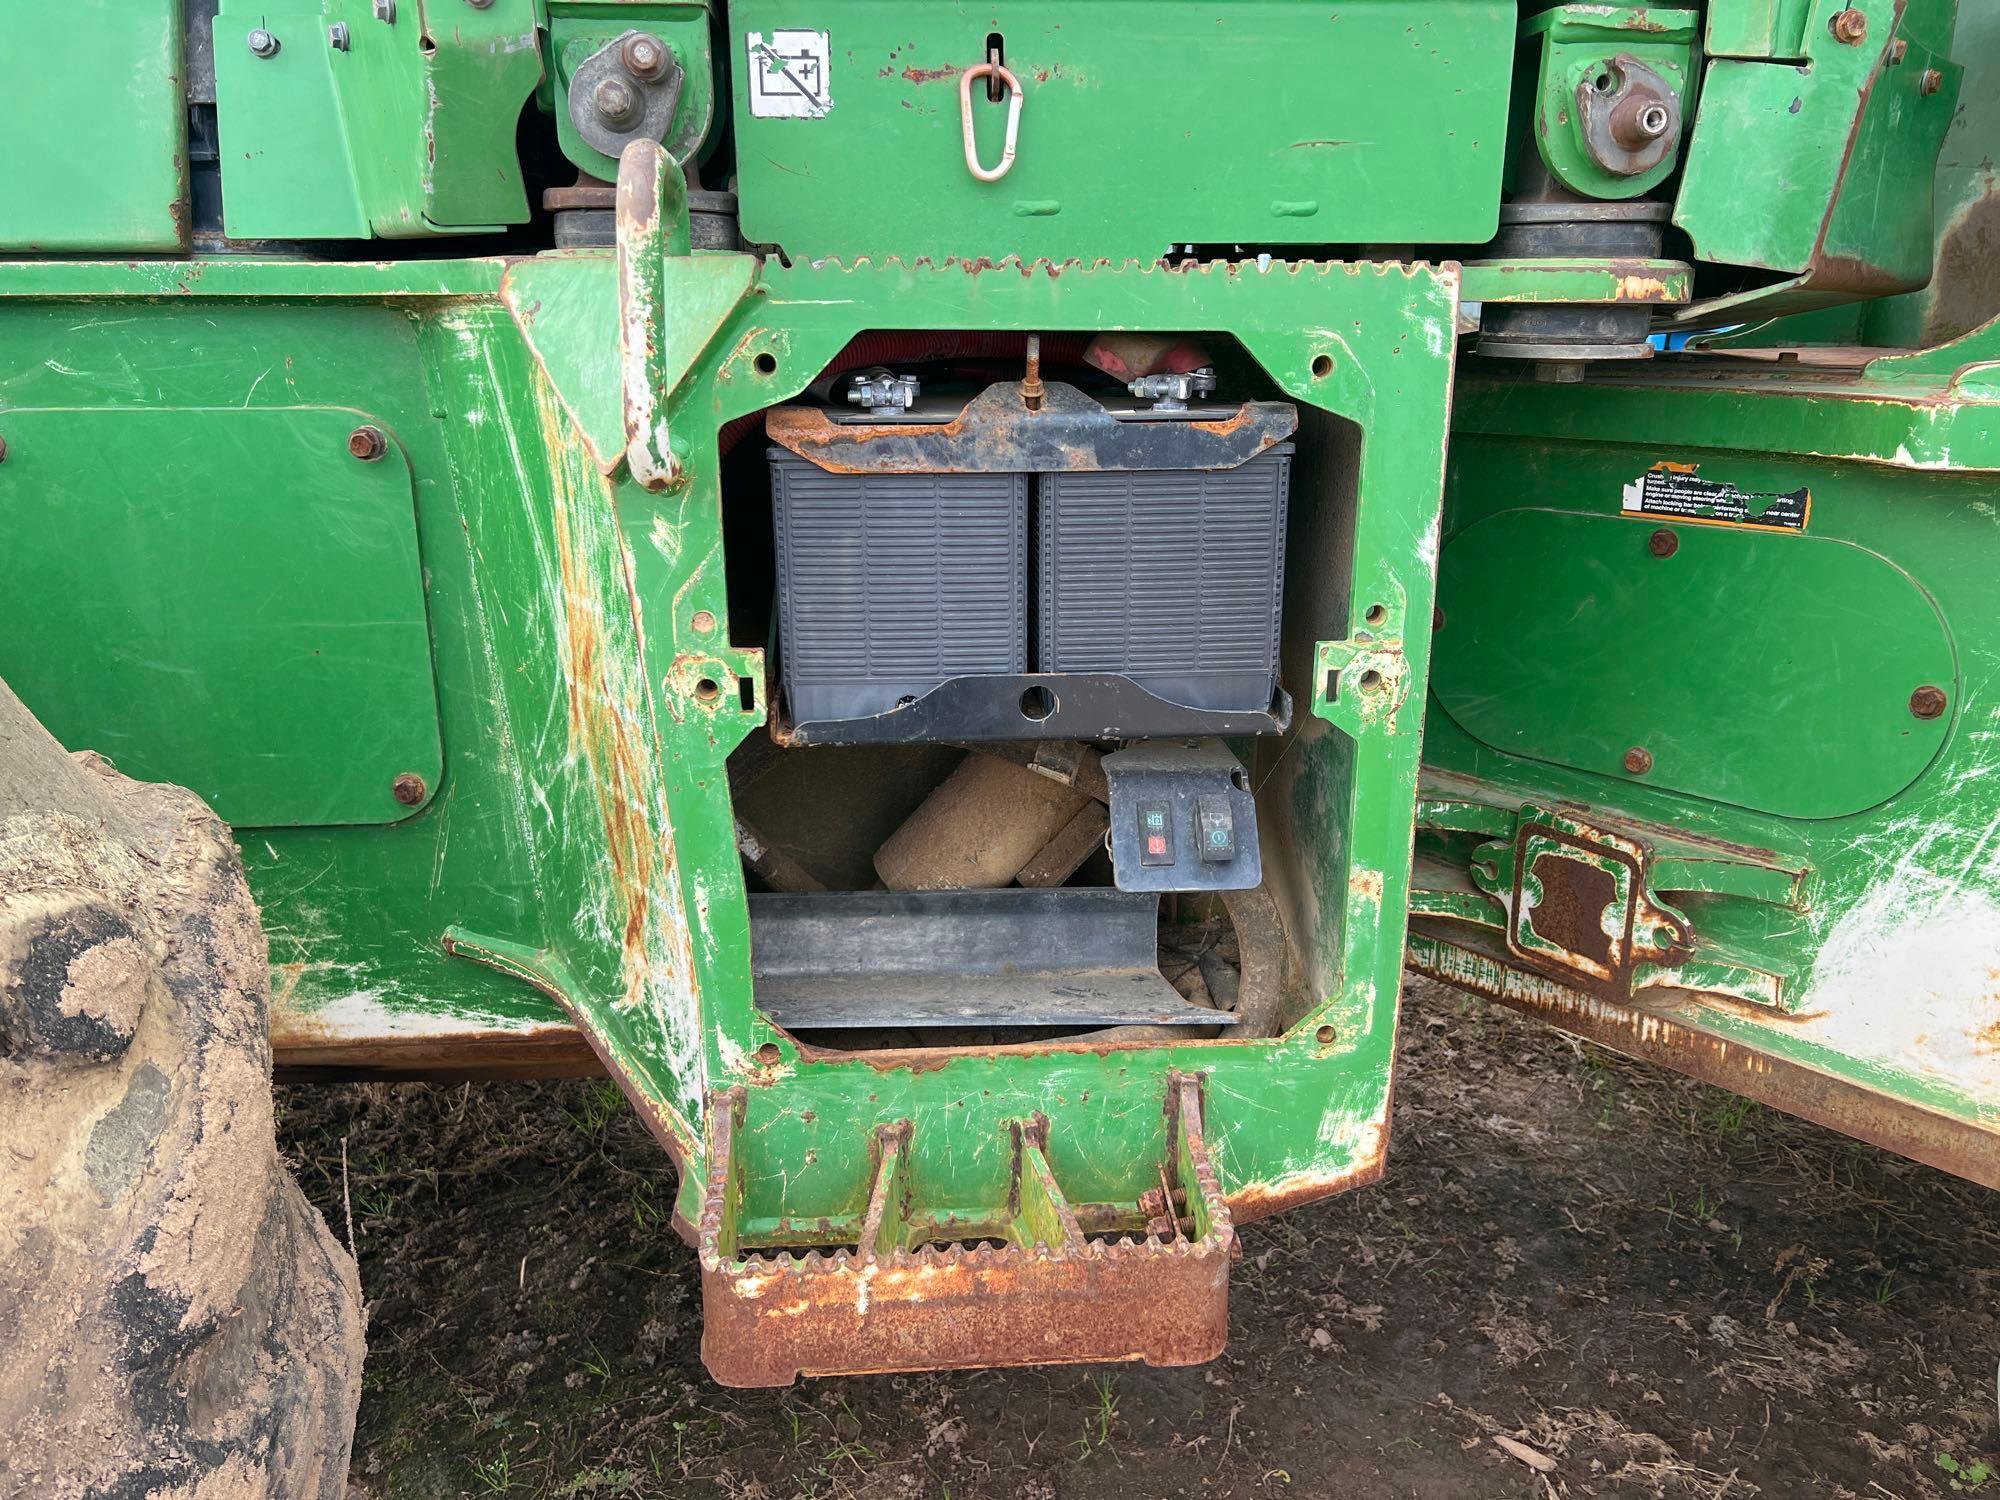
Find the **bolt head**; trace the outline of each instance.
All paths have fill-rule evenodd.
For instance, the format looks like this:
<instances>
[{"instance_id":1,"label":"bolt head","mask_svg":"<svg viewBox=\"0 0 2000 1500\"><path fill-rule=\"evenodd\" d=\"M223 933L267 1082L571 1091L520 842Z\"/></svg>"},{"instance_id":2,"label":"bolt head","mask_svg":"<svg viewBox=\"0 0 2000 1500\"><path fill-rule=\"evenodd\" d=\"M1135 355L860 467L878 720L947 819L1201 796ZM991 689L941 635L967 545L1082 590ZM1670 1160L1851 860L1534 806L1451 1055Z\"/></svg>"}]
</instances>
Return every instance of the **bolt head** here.
<instances>
[{"instance_id":1,"label":"bolt head","mask_svg":"<svg viewBox=\"0 0 2000 1500\"><path fill-rule=\"evenodd\" d=\"M637 118L639 107L638 92L628 80L618 77L607 77L597 84L591 94L592 111L606 123L615 127L630 123Z\"/></svg>"},{"instance_id":2,"label":"bolt head","mask_svg":"<svg viewBox=\"0 0 2000 1500\"><path fill-rule=\"evenodd\" d=\"M348 452L355 458L367 462L376 461L383 457L387 450L386 438L381 429L372 425L364 425L352 430L347 441Z\"/></svg>"},{"instance_id":3,"label":"bolt head","mask_svg":"<svg viewBox=\"0 0 2000 1500\"><path fill-rule=\"evenodd\" d=\"M472 8L480 10L489 9L494 0L466 0L466 3Z\"/></svg>"},{"instance_id":4,"label":"bolt head","mask_svg":"<svg viewBox=\"0 0 2000 1500\"><path fill-rule=\"evenodd\" d=\"M253 28L247 35L246 42L249 51L255 56L261 59L269 59L278 53L281 45L275 34L264 28Z\"/></svg>"},{"instance_id":5,"label":"bolt head","mask_svg":"<svg viewBox=\"0 0 2000 1500\"><path fill-rule=\"evenodd\" d=\"M1834 14L1829 23L1829 28L1837 40L1848 45L1858 44L1866 38L1868 25L1865 13L1851 7Z\"/></svg>"},{"instance_id":6,"label":"bolt head","mask_svg":"<svg viewBox=\"0 0 2000 1500\"><path fill-rule=\"evenodd\" d=\"M1655 103L1647 106L1639 111L1635 123L1639 132L1646 137L1655 139L1665 134L1671 121L1666 106Z\"/></svg>"},{"instance_id":7,"label":"bolt head","mask_svg":"<svg viewBox=\"0 0 2000 1500\"><path fill-rule=\"evenodd\" d=\"M627 71L642 81L655 81L664 73L670 54L664 43L658 37L643 33L627 38L621 49L621 60Z\"/></svg>"},{"instance_id":8,"label":"bolt head","mask_svg":"<svg viewBox=\"0 0 2000 1500\"><path fill-rule=\"evenodd\" d=\"M1653 767L1653 758L1650 752L1643 747L1635 746L1626 751L1623 760L1624 769L1630 774L1637 776L1648 774Z\"/></svg>"},{"instance_id":9,"label":"bolt head","mask_svg":"<svg viewBox=\"0 0 2000 1500\"><path fill-rule=\"evenodd\" d=\"M1673 556L1677 551L1680 544L1677 533L1669 528L1662 528L1653 532L1648 539L1648 550L1653 557L1664 559Z\"/></svg>"},{"instance_id":10,"label":"bolt head","mask_svg":"<svg viewBox=\"0 0 2000 1500\"><path fill-rule=\"evenodd\" d=\"M1935 720L1945 712L1948 700L1944 690L1934 685L1922 685L1914 690L1909 701L1909 708L1913 716L1921 720Z\"/></svg>"},{"instance_id":11,"label":"bolt head","mask_svg":"<svg viewBox=\"0 0 2000 1500\"><path fill-rule=\"evenodd\" d=\"M334 50L344 52L350 51L350 32L345 22L334 22L328 28L328 39L330 47Z\"/></svg>"},{"instance_id":12,"label":"bolt head","mask_svg":"<svg viewBox=\"0 0 2000 1500\"><path fill-rule=\"evenodd\" d=\"M403 772L396 776L392 784L392 796L400 805L415 807L424 801L428 791L426 783L421 775L413 772Z\"/></svg>"},{"instance_id":13,"label":"bolt head","mask_svg":"<svg viewBox=\"0 0 2000 1500\"><path fill-rule=\"evenodd\" d=\"M373 0L373 12L375 19L390 24L394 24L396 17L396 0Z\"/></svg>"},{"instance_id":14,"label":"bolt head","mask_svg":"<svg viewBox=\"0 0 2000 1500\"><path fill-rule=\"evenodd\" d=\"M1919 94L1928 97L1936 94L1941 90L1944 81L1942 72L1934 68L1927 68L1921 73L1919 81Z\"/></svg>"}]
</instances>

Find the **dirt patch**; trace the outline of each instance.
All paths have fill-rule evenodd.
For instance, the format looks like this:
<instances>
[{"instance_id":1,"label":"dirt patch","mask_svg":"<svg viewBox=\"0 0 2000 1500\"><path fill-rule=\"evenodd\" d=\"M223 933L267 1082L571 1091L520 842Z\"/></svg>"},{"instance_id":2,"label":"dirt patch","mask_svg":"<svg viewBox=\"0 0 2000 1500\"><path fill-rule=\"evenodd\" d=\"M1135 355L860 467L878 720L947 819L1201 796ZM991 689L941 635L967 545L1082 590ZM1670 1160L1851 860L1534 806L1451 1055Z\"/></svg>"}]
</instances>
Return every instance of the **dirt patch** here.
<instances>
[{"instance_id":1,"label":"dirt patch","mask_svg":"<svg viewBox=\"0 0 2000 1500\"><path fill-rule=\"evenodd\" d=\"M450 1495L828 1497L1437 1497L1940 1497L2000 1490L1994 1389L2000 1322L2000 1219L1993 1194L1560 1035L1439 986L1410 984L1387 1179L1382 1185L1244 1228L1226 1357L1203 1369L1100 1367L822 1381L774 1392L723 1391L700 1369L697 1268L666 1224L674 1180L643 1127L606 1083L289 1090L280 1126L309 1192L338 1225L344 1134L372 1341L353 1479L374 1500Z\"/></svg>"}]
</instances>

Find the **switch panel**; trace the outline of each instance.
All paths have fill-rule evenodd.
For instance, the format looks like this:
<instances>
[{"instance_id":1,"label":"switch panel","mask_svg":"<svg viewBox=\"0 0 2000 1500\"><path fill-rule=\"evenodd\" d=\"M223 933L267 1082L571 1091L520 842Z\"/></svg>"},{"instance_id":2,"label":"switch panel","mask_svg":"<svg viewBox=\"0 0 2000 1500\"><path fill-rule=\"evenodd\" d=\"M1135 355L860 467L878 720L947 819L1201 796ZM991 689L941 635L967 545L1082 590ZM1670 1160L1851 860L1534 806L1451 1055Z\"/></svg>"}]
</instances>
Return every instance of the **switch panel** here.
<instances>
[{"instance_id":1,"label":"switch panel","mask_svg":"<svg viewBox=\"0 0 2000 1500\"><path fill-rule=\"evenodd\" d=\"M1171 801L1152 799L1137 804L1140 862L1142 866L1171 866L1176 863L1175 842Z\"/></svg>"},{"instance_id":2,"label":"switch panel","mask_svg":"<svg viewBox=\"0 0 2000 1500\"><path fill-rule=\"evenodd\" d=\"M1104 757L1102 764L1110 791L1111 851L1117 888L1129 891L1207 891L1251 888L1262 879L1255 806L1244 769L1220 739L1144 741Z\"/></svg>"},{"instance_id":3,"label":"switch panel","mask_svg":"<svg viewBox=\"0 0 2000 1500\"><path fill-rule=\"evenodd\" d=\"M1227 795L1201 795L1197 798L1195 824L1199 859L1209 863L1225 863L1236 859L1236 847L1233 812Z\"/></svg>"}]
</instances>

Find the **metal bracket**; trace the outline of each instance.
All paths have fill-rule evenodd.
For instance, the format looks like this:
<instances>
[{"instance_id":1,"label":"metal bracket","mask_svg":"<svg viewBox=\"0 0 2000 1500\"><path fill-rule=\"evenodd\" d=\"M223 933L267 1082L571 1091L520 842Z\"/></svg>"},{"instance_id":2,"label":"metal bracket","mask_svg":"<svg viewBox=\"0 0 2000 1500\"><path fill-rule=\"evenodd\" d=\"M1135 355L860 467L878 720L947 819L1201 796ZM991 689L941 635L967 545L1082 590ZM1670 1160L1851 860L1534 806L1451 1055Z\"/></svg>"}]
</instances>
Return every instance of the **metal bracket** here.
<instances>
[{"instance_id":1,"label":"metal bracket","mask_svg":"<svg viewBox=\"0 0 2000 1500\"><path fill-rule=\"evenodd\" d=\"M739 1243L738 1224L744 1188L733 1142L745 1123L744 1089L710 1099L707 1182L697 1234L703 1282L702 1361L720 1384L739 1387L786 1386L799 1376L1140 1359L1164 1367L1213 1360L1227 1343L1227 1269L1234 1244L1233 1222L1205 1147L1199 1079L1175 1073L1168 1080L1161 1186L1138 1205L1070 1205L1046 1151L1050 1123L1040 1115L1009 1123L1014 1149L1008 1197L983 1216L924 1202L911 1158L920 1144L908 1119L877 1125L873 1131L874 1181L857 1237L834 1251L759 1250Z\"/></svg>"},{"instance_id":2,"label":"metal bracket","mask_svg":"<svg viewBox=\"0 0 2000 1500\"><path fill-rule=\"evenodd\" d=\"M1506 942L1510 952L1528 967L1602 999L1630 1000L1640 964L1675 964L1691 954L1695 936L1686 918L1650 895L1651 851L1644 843L1550 810L1523 808L1511 844L1484 845L1472 865L1475 884L1490 892L1504 892L1507 908Z\"/></svg>"},{"instance_id":3,"label":"metal bracket","mask_svg":"<svg viewBox=\"0 0 2000 1500\"><path fill-rule=\"evenodd\" d=\"M835 422L821 407L785 406L768 413L766 429L769 440L832 473L927 473L1233 469L1278 445L1298 429L1297 407L1285 402L1246 402L1222 419L1122 420L1102 403L1065 381L1044 382L1039 407L1028 406L1021 382L1003 382L985 388L948 422Z\"/></svg>"}]
</instances>

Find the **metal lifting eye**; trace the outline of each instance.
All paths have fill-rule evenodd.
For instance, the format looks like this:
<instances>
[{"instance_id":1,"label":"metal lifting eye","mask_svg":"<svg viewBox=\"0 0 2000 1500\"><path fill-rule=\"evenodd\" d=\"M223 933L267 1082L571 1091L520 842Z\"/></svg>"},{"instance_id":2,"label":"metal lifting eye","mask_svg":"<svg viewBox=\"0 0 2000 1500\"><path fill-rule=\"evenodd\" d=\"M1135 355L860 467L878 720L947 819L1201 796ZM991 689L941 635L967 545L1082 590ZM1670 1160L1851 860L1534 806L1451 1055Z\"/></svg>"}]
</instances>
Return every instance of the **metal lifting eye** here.
<instances>
[{"instance_id":1,"label":"metal lifting eye","mask_svg":"<svg viewBox=\"0 0 2000 1500\"><path fill-rule=\"evenodd\" d=\"M966 166L973 177L982 182L996 182L1008 174L1015 160L1018 128L1023 102L1023 89L1016 75L1000 63L989 61L969 67L962 73L959 86L963 140ZM975 80L991 77L1005 84L1009 91L1008 111L1003 152L997 166L989 169L980 164L974 132L972 90Z\"/></svg>"}]
</instances>

